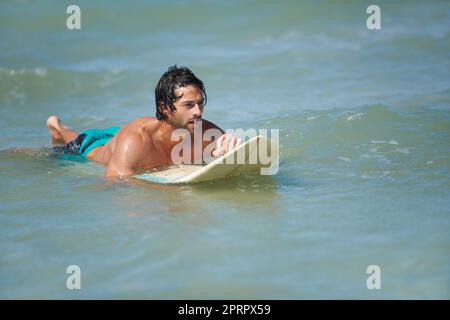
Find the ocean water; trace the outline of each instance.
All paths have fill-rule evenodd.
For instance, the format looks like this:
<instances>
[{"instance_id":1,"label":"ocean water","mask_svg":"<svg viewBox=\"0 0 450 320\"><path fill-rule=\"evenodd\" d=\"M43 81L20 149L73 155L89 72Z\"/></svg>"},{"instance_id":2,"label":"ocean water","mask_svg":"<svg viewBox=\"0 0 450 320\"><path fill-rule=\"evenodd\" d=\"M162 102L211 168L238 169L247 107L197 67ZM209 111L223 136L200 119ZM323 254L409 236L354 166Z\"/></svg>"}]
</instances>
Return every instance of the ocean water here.
<instances>
[{"instance_id":1,"label":"ocean water","mask_svg":"<svg viewBox=\"0 0 450 320\"><path fill-rule=\"evenodd\" d=\"M450 3L446 1L380 1L382 30L367 30L367 2L357 1L232 1L126 1L75 1L81 7L81 30L68 30L65 26L67 1L1 1L0 12L0 298L77 299L81 298L220 299L450 299ZM55 160L35 151L51 145L44 121L54 113L75 130L121 125L141 115L154 115L154 86L163 72L172 64L189 66L205 83L209 99L203 116L225 128L272 128L280 130L280 171L274 176L244 176L193 185L173 186L121 181L114 184L103 179L103 167L92 162ZM67 266L78 265L81 270L81 290L66 289ZM369 290L366 285L369 265L379 265L381 272L381 290ZM33 151L12 152L10 148L25 148Z\"/></svg>"}]
</instances>

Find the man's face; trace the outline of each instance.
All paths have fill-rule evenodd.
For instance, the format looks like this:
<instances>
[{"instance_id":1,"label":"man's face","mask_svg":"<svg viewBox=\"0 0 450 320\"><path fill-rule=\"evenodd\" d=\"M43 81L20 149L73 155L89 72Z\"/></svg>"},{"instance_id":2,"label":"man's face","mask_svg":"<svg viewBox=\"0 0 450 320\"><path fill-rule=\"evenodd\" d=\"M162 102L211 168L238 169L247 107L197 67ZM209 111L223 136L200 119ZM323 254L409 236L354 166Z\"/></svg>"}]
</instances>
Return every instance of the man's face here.
<instances>
[{"instance_id":1,"label":"man's face","mask_svg":"<svg viewBox=\"0 0 450 320\"><path fill-rule=\"evenodd\" d=\"M167 121L173 125L177 128L184 128L188 130L193 134L195 122L201 120L204 104L204 98L201 91L198 87L193 85L188 86L179 88L175 90L175 93L178 98L174 105L176 109L175 113L168 112L167 117Z\"/></svg>"}]
</instances>

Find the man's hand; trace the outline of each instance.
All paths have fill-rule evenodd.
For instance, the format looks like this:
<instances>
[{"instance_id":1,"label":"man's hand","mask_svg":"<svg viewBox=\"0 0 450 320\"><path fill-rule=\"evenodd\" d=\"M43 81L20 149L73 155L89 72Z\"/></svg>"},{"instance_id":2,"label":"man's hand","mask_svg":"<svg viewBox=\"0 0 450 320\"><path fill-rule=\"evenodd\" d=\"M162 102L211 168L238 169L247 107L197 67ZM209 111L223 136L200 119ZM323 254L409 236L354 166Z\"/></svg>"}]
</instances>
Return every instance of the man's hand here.
<instances>
[{"instance_id":1,"label":"man's hand","mask_svg":"<svg viewBox=\"0 0 450 320\"><path fill-rule=\"evenodd\" d=\"M212 153L213 156L216 157L223 155L239 146L241 143L241 138L240 140L237 136L230 134L224 134L218 138L216 142L216 147Z\"/></svg>"}]
</instances>

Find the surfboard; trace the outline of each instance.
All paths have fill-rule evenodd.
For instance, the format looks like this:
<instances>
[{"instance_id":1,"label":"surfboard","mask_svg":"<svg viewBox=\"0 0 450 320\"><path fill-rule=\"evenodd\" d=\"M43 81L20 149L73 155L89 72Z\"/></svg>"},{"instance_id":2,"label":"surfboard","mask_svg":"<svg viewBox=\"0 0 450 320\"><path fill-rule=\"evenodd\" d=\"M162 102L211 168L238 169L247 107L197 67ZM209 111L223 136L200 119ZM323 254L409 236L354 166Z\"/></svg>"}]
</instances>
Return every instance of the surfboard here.
<instances>
[{"instance_id":1,"label":"surfboard","mask_svg":"<svg viewBox=\"0 0 450 320\"><path fill-rule=\"evenodd\" d=\"M233 150L205 165L175 165L157 171L134 175L135 178L151 182L166 184L186 184L207 181L240 175L244 173L249 173L260 174L261 168L268 166L262 163L257 147L262 145L271 147L271 158L278 160L278 145L271 140L264 136L256 136L243 143Z\"/></svg>"}]
</instances>

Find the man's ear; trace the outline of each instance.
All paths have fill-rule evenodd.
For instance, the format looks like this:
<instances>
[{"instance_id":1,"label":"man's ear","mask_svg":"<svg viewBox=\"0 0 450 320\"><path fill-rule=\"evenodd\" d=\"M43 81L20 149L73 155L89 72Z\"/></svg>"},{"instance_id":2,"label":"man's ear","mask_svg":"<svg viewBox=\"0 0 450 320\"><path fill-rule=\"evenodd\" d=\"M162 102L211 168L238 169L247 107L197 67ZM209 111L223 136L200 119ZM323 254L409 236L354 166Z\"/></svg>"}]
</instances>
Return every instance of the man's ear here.
<instances>
[{"instance_id":1,"label":"man's ear","mask_svg":"<svg viewBox=\"0 0 450 320\"><path fill-rule=\"evenodd\" d=\"M162 113L163 113L165 117L167 117L172 114L176 113L176 109L174 107L174 110L173 110L168 107L164 105L162 107Z\"/></svg>"},{"instance_id":2,"label":"man's ear","mask_svg":"<svg viewBox=\"0 0 450 320\"><path fill-rule=\"evenodd\" d=\"M162 113L165 118L167 118L167 117L170 113L169 108L167 108L165 104L161 103L159 107L160 112Z\"/></svg>"}]
</instances>

